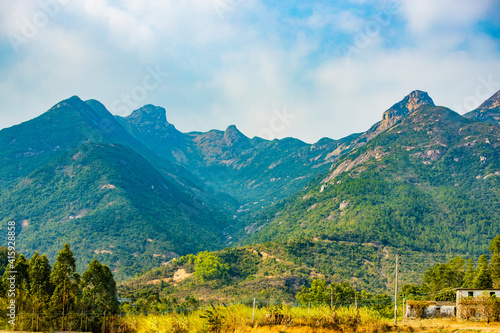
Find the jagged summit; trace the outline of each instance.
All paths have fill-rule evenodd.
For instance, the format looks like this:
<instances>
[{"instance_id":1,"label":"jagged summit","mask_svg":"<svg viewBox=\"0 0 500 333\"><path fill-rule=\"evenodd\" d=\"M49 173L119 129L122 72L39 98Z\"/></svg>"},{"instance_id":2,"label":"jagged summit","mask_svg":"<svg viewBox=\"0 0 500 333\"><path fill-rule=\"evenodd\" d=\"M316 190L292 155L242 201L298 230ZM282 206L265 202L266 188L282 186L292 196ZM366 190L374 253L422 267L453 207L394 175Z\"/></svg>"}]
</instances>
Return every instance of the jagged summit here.
<instances>
[{"instance_id":1,"label":"jagged summit","mask_svg":"<svg viewBox=\"0 0 500 333\"><path fill-rule=\"evenodd\" d=\"M429 97L428 93L418 90L414 90L400 101L384 112L382 120L374 125L360 137L363 139L370 140L382 132L390 128L402 119L422 106L426 105L435 106L433 100Z\"/></svg>"},{"instance_id":2,"label":"jagged summit","mask_svg":"<svg viewBox=\"0 0 500 333\"><path fill-rule=\"evenodd\" d=\"M385 111L383 115L383 119L390 119L396 117L400 118L404 117L410 113L414 111L423 105L435 106L433 100L429 97L428 93L419 90L415 90L409 94L402 100L394 105L386 111Z\"/></svg>"},{"instance_id":3,"label":"jagged summit","mask_svg":"<svg viewBox=\"0 0 500 333\"><path fill-rule=\"evenodd\" d=\"M224 143L228 146L232 146L236 144L248 143L249 139L249 138L239 131L235 125L231 125L229 126L228 126L224 133L223 138Z\"/></svg>"},{"instance_id":4,"label":"jagged summit","mask_svg":"<svg viewBox=\"0 0 500 333\"><path fill-rule=\"evenodd\" d=\"M166 117L166 111L164 108L148 104L132 112L129 116L124 118L131 120L135 122L139 122L143 123L146 122L150 122L158 124L158 125L163 124L169 124Z\"/></svg>"}]
</instances>

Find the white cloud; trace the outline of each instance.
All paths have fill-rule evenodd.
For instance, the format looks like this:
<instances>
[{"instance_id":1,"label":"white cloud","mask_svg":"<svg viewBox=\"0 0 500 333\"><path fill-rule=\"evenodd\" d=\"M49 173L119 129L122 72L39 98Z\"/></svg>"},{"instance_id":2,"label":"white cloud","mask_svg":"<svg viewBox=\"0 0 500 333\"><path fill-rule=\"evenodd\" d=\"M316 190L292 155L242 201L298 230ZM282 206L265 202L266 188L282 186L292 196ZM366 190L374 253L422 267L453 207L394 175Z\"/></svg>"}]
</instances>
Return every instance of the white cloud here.
<instances>
[{"instance_id":1,"label":"white cloud","mask_svg":"<svg viewBox=\"0 0 500 333\"><path fill-rule=\"evenodd\" d=\"M96 98L112 109L113 103L142 85L149 68L158 68L170 74L154 89L150 90L136 105L150 103L166 107L168 119L183 131L222 129L234 123L248 136L258 135L275 116L275 111L285 108L296 117L277 133L277 137L292 136L311 142L325 136L337 138L366 129L381 117L382 112L414 89L427 90L436 103L453 107L475 92L479 78L492 75L500 82L498 39L476 32L472 27L486 16L491 2L470 3L462 0L450 2L404 1L400 13L406 26L400 22L401 17L396 15L353 56L350 63L337 51L342 45L336 34L357 36L373 19L347 7L330 9L325 4L313 6L310 15L300 19L282 14L287 11L258 1L213 0L232 5L222 16L217 11L213 1L177 0L150 1L128 0L117 3L103 0L91 0L83 2L69 1L17 54L4 42L0 47L9 65L0 66L0 100L0 127L5 127L33 117L64 98L77 94L83 99ZM30 17L40 9L36 1L6 2L0 4L0 28L3 35L10 31L22 31L22 17Z\"/></svg>"},{"instance_id":2,"label":"white cloud","mask_svg":"<svg viewBox=\"0 0 500 333\"><path fill-rule=\"evenodd\" d=\"M433 29L438 28L449 30L456 30L454 29L467 30L475 23L486 15L491 7L499 5L496 1L492 0L475 1L463 0L442 0L438 1L428 0L421 0L417 1L407 0L403 0L403 11L408 21L408 25L411 31L419 33L433 32Z\"/></svg>"}]
</instances>

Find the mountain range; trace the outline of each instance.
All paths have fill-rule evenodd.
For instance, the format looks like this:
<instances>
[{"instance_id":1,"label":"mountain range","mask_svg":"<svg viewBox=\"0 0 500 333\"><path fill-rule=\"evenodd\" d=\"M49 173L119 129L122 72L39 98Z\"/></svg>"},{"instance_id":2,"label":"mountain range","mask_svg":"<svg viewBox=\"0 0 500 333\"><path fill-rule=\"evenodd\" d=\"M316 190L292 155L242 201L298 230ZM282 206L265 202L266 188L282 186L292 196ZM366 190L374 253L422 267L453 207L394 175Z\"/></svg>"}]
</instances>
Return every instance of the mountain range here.
<instances>
[{"instance_id":1,"label":"mountain range","mask_svg":"<svg viewBox=\"0 0 500 333\"><path fill-rule=\"evenodd\" d=\"M125 117L113 116L98 100L83 101L75 96L60 102L39 117L0 131L0 209L5 214L0 224L3 228L10 219L18 224L18 250L28 256L39 250L53 259L64 243L68 241L82 265L94 257L110 266L118 279L125 279L147 269L160 266L180 255L241 244L285 241L306 235L327 241L344 241L362 244L366 243L425 252L473 254L484 253L492 237L500 233L499 217L500 143L500 91L475 110L462 116L445 107L435 105L427 93L416 90L383 113L382 120L363 133L354 134L339 140L324 138L311 145L296 139L266 140L258 137L248 138L233 125L222 131L182 133L167 121L165 109L148 104Z\"/></svg>"}]
</instances>

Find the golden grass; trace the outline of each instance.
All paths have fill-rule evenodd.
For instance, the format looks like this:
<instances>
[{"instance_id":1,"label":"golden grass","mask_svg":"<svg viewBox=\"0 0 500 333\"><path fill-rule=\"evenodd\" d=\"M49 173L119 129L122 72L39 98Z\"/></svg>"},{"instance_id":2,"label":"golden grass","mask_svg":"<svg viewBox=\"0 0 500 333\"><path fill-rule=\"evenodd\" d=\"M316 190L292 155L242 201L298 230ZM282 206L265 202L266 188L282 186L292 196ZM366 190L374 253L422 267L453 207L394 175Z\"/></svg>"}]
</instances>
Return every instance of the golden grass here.
<instances>
[{"instance_id":1,"label":"golden grass","mask_svg":"<svg viewBox=\"0 0 500 333\"><path fill-rule=\"evenodd\" d=\"M214 309L208 309L214 314L218 315L220 320L211 322L207 317L207 310L199 310L184 314L170 313L162 315L129 315L122 319L127 321L128 331L140 333L226 333L230 332L241 333L316 333L349 332L371 333L382 332L419 332L442 333L487 333L500 332L500 323L473 322L459 321L452 319L426 319L414 321L407 321L404 326L400 321L398 326L394 326L391 320L381 318L376 312L366 309L342 308L331 311L328 307L308 308L262 308L256 309L254 321L252 323L252 308L242 305L232 305L227 307L221 306ZM279 314L271 317L273 310Z\"/></svg>"},{"instance_id":2,"label":"golden grass","mask_svg":"<svg viewBox=\"0 0 500 333\"><path fill-rule=\"evenodd\" d=\"M337 332L386 332L391 331L391 326L374 312L366 309L342 308L331 311L328 307L310 308L289 308L285 306L272 309L268 308L256 309L254 322L252 319L252 308L242 305L234 305L226 307L222 306L209 310L218 315L219 320L215 319L211 322L207 315L207 310L198 310L188 314L142 315L130 315L125 318L129 330L139 333L151 333L218 332L249 332L289 332L306 333Z\"/></svg>"}]
</instances>

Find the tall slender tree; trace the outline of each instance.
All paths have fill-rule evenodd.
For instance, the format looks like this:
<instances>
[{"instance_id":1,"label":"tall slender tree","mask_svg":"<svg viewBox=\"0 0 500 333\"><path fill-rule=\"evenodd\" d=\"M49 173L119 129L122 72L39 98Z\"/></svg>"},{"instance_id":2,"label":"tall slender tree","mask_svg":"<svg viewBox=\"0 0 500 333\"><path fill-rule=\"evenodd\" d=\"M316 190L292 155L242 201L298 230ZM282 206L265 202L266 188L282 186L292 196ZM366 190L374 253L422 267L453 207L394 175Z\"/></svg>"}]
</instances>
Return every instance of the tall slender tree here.
<instances>
[{"instance_id":1,"label":"tall slender tree","mask_svg":"<svg viewBox=\"0 0 500 333\"><path fill-rule=\"evenodd\" d=\"M491 242L489 248L491 254L495 253L498 254L500 253L500 235L499 235L495 237L494 237Z\"/></svg>"},{"instance_id":2,"label":"tall slender tree","mask_svg":"<svg viewBox=\"0 0 500 333\"><path fill-rule=\"evenodd\" d=\"M484 254L479 257L478 261L478 265L474 279L472 284L473 288L481 289L492 288L493 285L491 276L488 264L488 257Z\"/></svg>"},{"instance_id":3,"label":"tall slender tree","mask_svg":"<svg viewBox=\"0 0 500 333\"><path fill-rule=\"evenodd\" d=\"M466 265L466 270L464 276L462 287L465 288L472 288L473 286L473 282L475 275L475 267L474 262L472 258L468 258Z\"/></svg>"},{"instance_id":4,"label":"tall slender tree","mask_svg":"<svg viewBox=\"0 0 500 333\"><path fill-rule=\"evenodd\" d=\"M49 261L46 255L39 255L38 250L32 257L29 262L29 269L28 269L30 284L29 295L32 305L32 321L31 325L33 330L39 331L40 325L40 315L46 315L48 310L48 305L53 289L50 279L51 269Z\"/></svg>"},{"instance_id":5,"label":"tall slender tree","mask_svg":"<svg viewBox=\"0 0 500 333\"><path fill-rule=\"evenodd\" d=\"M492 281L493 287L495 288L499 288L500 286L500 236L496 236L492 241L489 248L491 256L490 263L490 270Z\"/></svg>"},{"instance_id":6,"label":"tall slender tree","mask_svg":"<svg viewBox=\"0 0 500 333\"><path fill-rule=\"evenodd\" d=\"M16 323L17 329L23 330L23 323L24 319L23 316L25 312L29 307L28 297L29 287L28 263L25 257L21 253L15 260L14 264L8 263L3 274L2 283L2 289L7 299L11 293L11 284L15 284L15 302L18 315L16 319Z\"/></svg>"},{"instance_id":7,"label":"tall slender tree","mask_svg":"<svg viewBox=\"0 0 500 333\"><path fill-rule=\"evenodd\" d=\"M116 285L112 273L108 267L99 263L95 258L89 264L87 270L82 274L81 285L82 296L81 303L83 310L87 313L91 312L93 316L92 324L93 328L101 326L103 314L104 315L116 314L118 310L118 305Z\"/></svg>"},{"instance_id":8,"label":"tall slender tree","mask_svg":"<svg viewBox=\"0 0 500 333\"><path fill-rule=\"evenodd\" d=\"M80 276L77 272L76 267L76 261L67 242L59 253L56 259L50 278L51 283L55 286L50 302L52 312L56 317L60 315L61 317L61 326L62 330L66 330L66 316L75 309L79 290Z\"/></svg>"}]
</instances>

